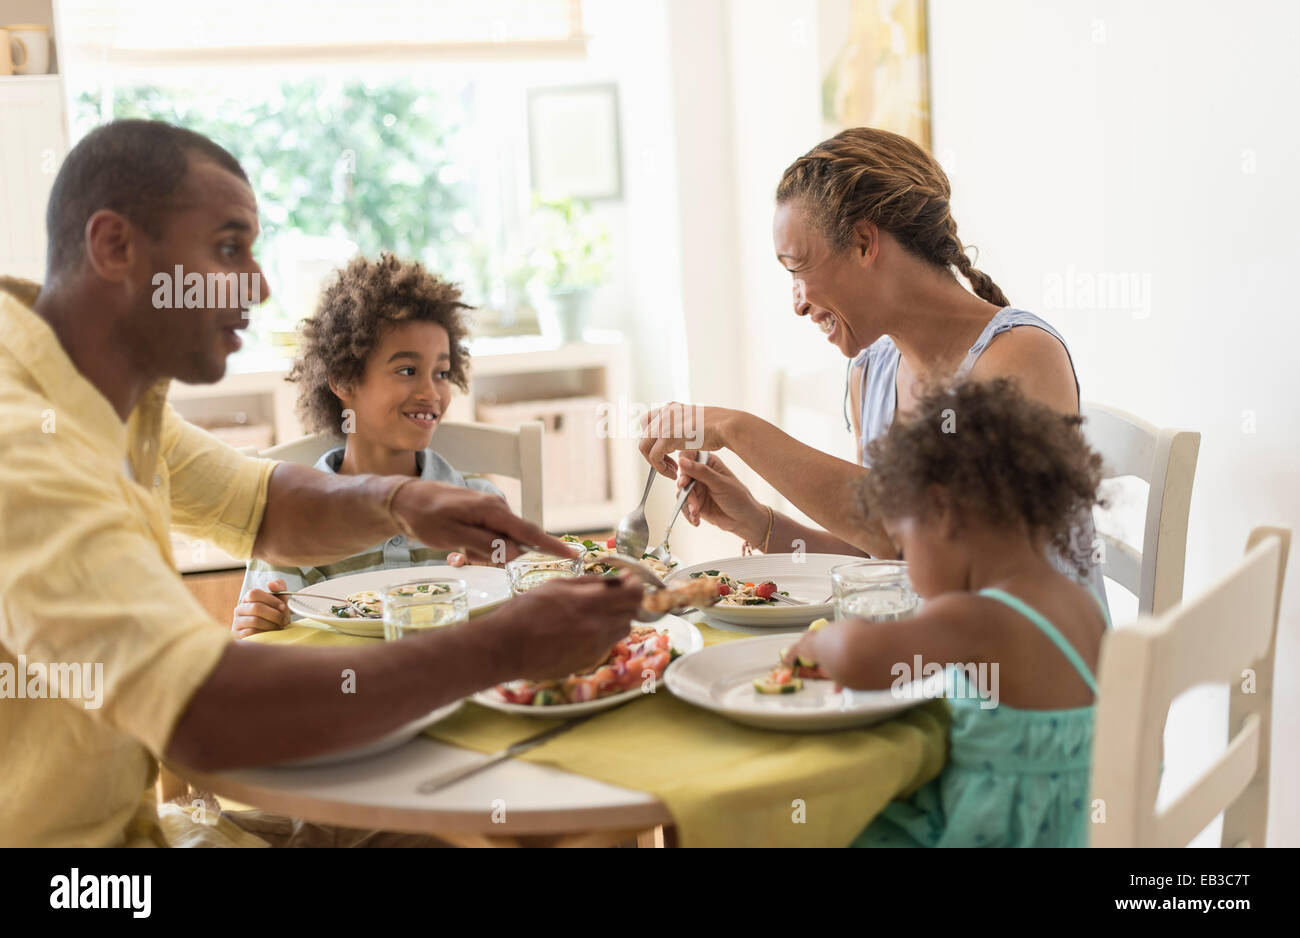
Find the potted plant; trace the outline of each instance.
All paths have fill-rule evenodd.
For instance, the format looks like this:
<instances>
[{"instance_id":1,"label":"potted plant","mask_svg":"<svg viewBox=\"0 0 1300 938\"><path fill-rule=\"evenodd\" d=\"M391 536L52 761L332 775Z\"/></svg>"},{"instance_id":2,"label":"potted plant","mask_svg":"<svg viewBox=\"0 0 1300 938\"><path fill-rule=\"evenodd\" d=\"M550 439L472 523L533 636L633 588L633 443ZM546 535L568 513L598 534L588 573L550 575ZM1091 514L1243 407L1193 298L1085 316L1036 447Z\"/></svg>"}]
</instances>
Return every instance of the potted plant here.
<instances>
[{"instance_id":1,"label":"potted plant","mask_svg":"<svg viewBox=\"0 0 1300 938\"><path fill-rule=\"evenodd\" d=\"M592 214L588 204L570 199L545 199L535 196L529 226L533 247L528 257L528 265L532 272L529 284L534 306L549 321L563 343L581 341L590 316L594 291L607 279L611 257L608 229Z\"/></svg>"}]
</instances>

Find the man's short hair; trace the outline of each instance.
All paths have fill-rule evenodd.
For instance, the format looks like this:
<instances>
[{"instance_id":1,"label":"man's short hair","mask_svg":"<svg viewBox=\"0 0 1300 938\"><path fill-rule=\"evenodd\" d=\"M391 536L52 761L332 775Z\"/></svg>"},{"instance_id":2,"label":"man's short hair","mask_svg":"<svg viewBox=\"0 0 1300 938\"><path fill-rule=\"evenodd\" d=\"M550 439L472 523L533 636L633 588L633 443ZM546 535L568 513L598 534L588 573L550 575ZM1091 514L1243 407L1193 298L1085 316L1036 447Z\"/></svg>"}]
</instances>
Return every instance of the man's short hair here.
<instances>
[{"instance_id":1,"label":"man's short hair","mask_svg":"<svg viewBox=\"0 0 1300 938\"><path fill-rule=\"evenodd\" d=\"M165 216L176 207L174 196L184 183L191 151L207 158L247 182L248 178L237 160L226 150L201 134L159 121L130 119L111 122L90 132L68 154L53 184L47 208L47 280L77 265L84 255L85 224L94 213L106 208L123 215L155 239L161 235Z\"/></svg>"}]
</instances>

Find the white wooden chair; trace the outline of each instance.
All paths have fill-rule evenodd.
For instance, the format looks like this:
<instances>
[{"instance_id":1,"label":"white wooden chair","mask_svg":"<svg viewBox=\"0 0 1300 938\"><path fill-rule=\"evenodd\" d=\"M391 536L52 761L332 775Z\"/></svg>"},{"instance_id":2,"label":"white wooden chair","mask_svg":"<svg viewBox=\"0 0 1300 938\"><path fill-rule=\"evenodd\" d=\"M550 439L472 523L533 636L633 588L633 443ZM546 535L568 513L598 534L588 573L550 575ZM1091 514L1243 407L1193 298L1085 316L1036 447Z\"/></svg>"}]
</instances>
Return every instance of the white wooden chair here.
<instances>
[{"instance_id":1,"label":"white wooden chair","mask_svg":"<svg viewBox=\"0 0 1300 938\"><path fill-rule=\"evenodd\" d=\"M473 423L448 422L439 426L434 439L434 449L462 474L471 475L493 474L519 479L521 492L521 517L542 526L543 522L543 484L542 451L543 426L539 421L521 423L517 429ZM342 444L341 438L333 434L323 433L308 436L269 448L260 454L264 457L311 466L328 450Z\"/></svg>"},{"instance_id":2,"label":"white wooden chair","mask_svg":"<svg viewBox=\"0 0 1300 938\"><path fill-rule=\"evenodd\" d=\"M1091 846L1103 847L1184 847L1223 811L1222 846L1265 846L1268 807L1275 637L1291 534L1287 528L1259 527L1249 535L1246 558L1201 596L1157 617L1143 617L1130 628L1111 631L1104 640L1099 664L1099 685L1093 754ZM1175 801L1157 814L1161 746L1169 705L1180 693L1199 684L1227 682L1231 689L1227 750Z\"/></svg>"},{"instance_id":3,"label":"white wooden chair","mask_svg":"<svg viewBox=\"0 0 1300 938\"><path fill-rule=\"evenodd\" d=\"M1083 429L1090 445L1101 454L1106 466L1106 479L1133 475L1149 483L1142 551L1113 536L1098 531L1103 544L1103 576L1111 578L1137 597L1139 615L1158 614L1177 604L1182 599L1189 509L1201 435L1194 431L1158 428L1131 414L1096 403L1084 402L1081 411L1086 420Z\"/></svg>"}]
</instances>

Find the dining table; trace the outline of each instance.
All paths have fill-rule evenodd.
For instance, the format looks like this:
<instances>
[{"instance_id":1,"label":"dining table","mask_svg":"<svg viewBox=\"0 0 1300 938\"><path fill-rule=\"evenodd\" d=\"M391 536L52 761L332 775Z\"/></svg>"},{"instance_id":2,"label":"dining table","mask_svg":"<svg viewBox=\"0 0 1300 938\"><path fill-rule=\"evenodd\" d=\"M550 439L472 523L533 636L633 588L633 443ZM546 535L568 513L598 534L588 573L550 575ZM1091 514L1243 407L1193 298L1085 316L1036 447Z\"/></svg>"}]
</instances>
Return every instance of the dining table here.
<instances>
[{"instance_id":1,"label":"dining table","mask_svg":"<svg viewBox=\"0 0 1300 938\"><path fill-rule=\"evenodd\" d=\"M661 684L655 692L597 715L537 747L427 794L417 789L428 778L485 761L485 757L559 722L498 712L469 701L407 743L363 758L308 766L277 766L216 772L178 769L194 787L266 812L341 827L428 834L457 846L844 846L893 799L906 796L939 774L946 756L948 711L943 700L929 700L875 725L823 733L788 733L745 726L677 699ZM346 635L300 620L283 629L251 636L247 641L331 645L383 640ZM706 647L775 631L713 621L698 610L685 617L700 629Z\"/></svg>"}]
</instances>

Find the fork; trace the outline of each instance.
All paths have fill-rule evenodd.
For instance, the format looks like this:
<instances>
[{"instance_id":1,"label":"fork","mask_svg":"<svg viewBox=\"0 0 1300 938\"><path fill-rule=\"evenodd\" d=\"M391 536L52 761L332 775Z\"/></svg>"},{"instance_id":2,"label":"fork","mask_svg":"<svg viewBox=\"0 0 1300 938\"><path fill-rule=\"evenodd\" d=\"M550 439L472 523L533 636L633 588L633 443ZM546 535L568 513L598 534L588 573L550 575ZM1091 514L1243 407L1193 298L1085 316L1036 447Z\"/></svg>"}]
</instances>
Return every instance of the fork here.
<instances>
[{"instance_id":1,"label":"fork","mask_svg":"<svg viewBox=\"0 0 1300 938\"><path fill-rule=\"evenodd\" d=\"M643 581L647 586L657 589L664 589L668 586L652 571L642 563L624 555L618 554L610 554L601 557L601 562L616 568L631 572ZM637 612L634 617L637 621L648 622L658 621L663 615L672 614L680 614L681 608L672 610L668 613L655 613L639 606Z\"/></svg>"},{"instance_id":2,"label":"fork","mask_svg":"<svg viewBox=\"0 0 1300 938\"><path fill-rule=\"evenodd\" d=\"M684 488L678 499L672 515L668 524L662 541L660 545L649 551L648 555L667 565L670 555L668 548L668 541L671 530L697 480L693 479ZM699 462L702 465L708 465L709 451L701 451Z\"/></svg>"},{"instance_id":3,"label":"fork","mask_svg":"<svg viewBox=\"0 0 1300 938\"><path fill-rule=\"evenodd\" d=\"M281 596L299 596L326 601L331 603L345 605L354 610L360 617L371 619L383 618L381 614L377 614L370 611L350 600L330 597L315 593L310 593L303 591L275 591L270 595Z\"/></svg>"},{"instance_id":4,"label":"fork","mask_svg":"<svg viewBox=\"0 0 1300 938\"><path fill-rule=\"evenodd\" d=\"M811 601L795 599L778 593L774 593L772 598L778 602L784 602L796 605L823 605L832 601L834 594L832 594L821 601L817 603L812 603Z\"/></svg>"}]
</instances>

